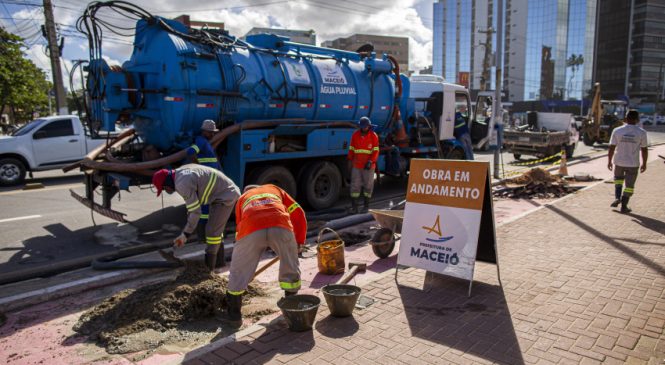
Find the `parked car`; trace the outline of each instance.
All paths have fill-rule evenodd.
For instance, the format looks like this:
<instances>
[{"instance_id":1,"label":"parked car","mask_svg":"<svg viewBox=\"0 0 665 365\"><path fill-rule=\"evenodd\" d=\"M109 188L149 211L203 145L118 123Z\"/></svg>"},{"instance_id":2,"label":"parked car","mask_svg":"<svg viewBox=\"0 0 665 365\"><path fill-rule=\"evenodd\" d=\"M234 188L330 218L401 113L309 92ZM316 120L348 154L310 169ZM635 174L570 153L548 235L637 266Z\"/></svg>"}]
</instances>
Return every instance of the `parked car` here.
<instances>
[{"instance_id":1,"label":"parked car","mask_svg":"<svg viewBox=\"0 0 665 365\"><path fill-rule=\"evenodd\" d=\"M83 125L77 116L69 115L57 116L40 118L30 122L15 131L9 136L0 136L0 186L5 186L21 184L28 172L59 169L73 162L81 160L90 151L106 141L106 137L93 138L87 134Z\"/></svg>"}]
</instances>

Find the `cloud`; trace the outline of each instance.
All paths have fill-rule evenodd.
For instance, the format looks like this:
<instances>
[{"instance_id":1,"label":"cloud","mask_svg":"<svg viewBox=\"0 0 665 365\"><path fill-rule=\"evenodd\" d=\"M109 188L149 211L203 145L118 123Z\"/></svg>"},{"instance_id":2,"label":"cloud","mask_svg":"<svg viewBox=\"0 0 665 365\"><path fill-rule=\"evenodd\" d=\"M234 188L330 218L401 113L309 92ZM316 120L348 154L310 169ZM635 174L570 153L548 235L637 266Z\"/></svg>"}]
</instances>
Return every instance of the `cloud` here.
<instances>
[{"instance_id":1,"label":"cloud","mask_svg":"<svg viewBox=\"0 0 665 365\"><path fill-rule=\"evenodd\" d=\"M340 0L333 2L321 0L233 0L224 3L210 2L197 2L186 4L181 1L171 0L135 0L133 3L156 15L172 18L182 14L189 14L192 20L224 22L227 30L233 35L242 36L253 27L291 28L316 31L318 43L359 33L409 37L410 69L416 71L431 65L432 32L430 26L432 13L421 10L431 8L431 2L422 0ZM62 28L70 39L64 55L69 51L87 59L87 45L84 39L74 38L73 26L87 4L88 0L64 0L56 2L55 10L56 22L63 24ZM127 60L131 54L131 46L124 43L132 40L105 31L105 36L114 38L114 42L104 42L104 53L116 60ZM130 24L118 14L108 10L99 11L106 21L126 26ZM13 16L29 16L38 18L40 23L43 16L33 9L31 12ZM423 18L417 9L425 13Z\"/></svg>"}]
</instances>

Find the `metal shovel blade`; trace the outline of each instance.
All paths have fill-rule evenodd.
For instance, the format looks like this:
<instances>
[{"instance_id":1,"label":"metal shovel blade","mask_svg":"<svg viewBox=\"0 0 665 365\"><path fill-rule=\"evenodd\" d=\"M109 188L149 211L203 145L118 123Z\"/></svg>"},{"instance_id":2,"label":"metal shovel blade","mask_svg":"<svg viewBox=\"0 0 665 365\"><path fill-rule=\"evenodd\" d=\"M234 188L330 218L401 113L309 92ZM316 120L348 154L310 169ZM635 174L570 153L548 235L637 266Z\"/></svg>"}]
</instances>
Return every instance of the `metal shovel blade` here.
<instances>
[{"instance_id":1,"label":"metal shovel blade","mask_svg":"<svg viewBox=\"0 0 665 365\"><path fill-rule=\"evenodd\" d=\"M182 263L182 260L176 257L173 251L166 251L162 249L161 249L157 252L167 261L177 263Z\"/></svg>"}]
</instances>

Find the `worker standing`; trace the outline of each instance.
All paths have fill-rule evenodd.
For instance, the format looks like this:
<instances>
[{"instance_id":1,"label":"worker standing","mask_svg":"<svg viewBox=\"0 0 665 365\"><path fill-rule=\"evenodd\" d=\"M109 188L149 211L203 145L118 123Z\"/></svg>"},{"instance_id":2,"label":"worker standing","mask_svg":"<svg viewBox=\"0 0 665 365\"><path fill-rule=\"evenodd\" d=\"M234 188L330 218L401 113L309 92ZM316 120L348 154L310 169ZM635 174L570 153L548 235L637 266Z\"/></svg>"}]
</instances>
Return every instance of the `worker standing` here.
<instances>
[{"instance_id":1,"label":"worker standing","mask_svg":"<svg viewBox=\"0 0 665 365\"><path fill-rule=\"evenodd\" d=\"M233 209L234 204L240 195L240 191L233 181L218 170L205 166L189 164L174 170L163 169L156 172L153 176L152 181L157 190L158 197L164 189L168 194L176 192L184 198L188 212L186 225L182 232L174 241L175 247L182 247L196 228L201 214L201 205L210 205L210 218L205 226L206 236L205 264L211 271L225 265L223 245L222 245L224 229Z\"/></svg>"},{"instance_id":2,"label":"worker standing","mask_svg":"<svg viewBox=\"0 0 665 365\"><path fill-rule=\"evenodd\" d=\"M280 264L278 277L281 289L285 291L285 296L296 294L300 288L301 284L298 256L299 248L303 246L306 238L307 228L305 213L298 203L282 189L272 184L262 185L250 185L245 187L243 195L239 198L235 208L236 226L236 241L233 252L226 296L228 319L232 321L241 321L241 298L253 276L259 262L261 255L267 248L270 248L279 256Z\"/></svg>"},{"instance_id":3,"label":"worker standing","mask_svg":"<svg viewBox=\"0 0 665 365\"><path fill-rule=\"evenodd\" d=\"M474 160L473 147L469 129L468 127L468 115L467 110L465 105L461 105L459 110L455 114L454 137L462 144L465 154L465 160ZM467 116L464 116L465 113Z\"/></svg>"},{"instance_id":4,"label":"worker standing","mask_svg":"<svg viewBox=\"0 0 665 365\"><path fill-rule=\"evenodd\" d=\"M196 137L194 143L187 150L188 158L190 162L198 164L222 171L222 169L215 152L210 143L210 141L218 130L214 121L209 119L202 122L200 135ZM209 216L209 205L201 205L201 213L197 230L200 242L205 244L205 229Z\"/></svg>"},{"instance_id":5,"label":"worker standing","mask_svg":"<svg viewBox=\"0 0 665 365\"><path fill-rule=\"evenodd\" d=\"M634 192L634 188L638 173L638 168L642 173L646 172L648 155L647 140L647 134L645 130L637 126L639 119L639 113L635 110L631 110L627 112L625 120L626 124L613 130L611 136L608 157L608 170L614 171L615 199L610 207L616 207L621 204L621 213L629 213L628 203ZM642 157L642 164L640 169L640 150Z\"/></svg>"},{"instance_id":6,"label":"worker standing","mask_svg":"<svg viewBox=\"0 0 665 365\"><path fill-rule=\"evenodd\" d=\"M352 134L348 155L351 172L351 176L350 195L352 204L351 213L355 214L358 213L358 200L363 189L364 213L369 209L369 202L372 195L374 183L374 172L379 153L379 140L377 134L372 129L376 125L372 125L369 117L362 117L359 121L359 129Z\"/></svg>"}]
</instances>

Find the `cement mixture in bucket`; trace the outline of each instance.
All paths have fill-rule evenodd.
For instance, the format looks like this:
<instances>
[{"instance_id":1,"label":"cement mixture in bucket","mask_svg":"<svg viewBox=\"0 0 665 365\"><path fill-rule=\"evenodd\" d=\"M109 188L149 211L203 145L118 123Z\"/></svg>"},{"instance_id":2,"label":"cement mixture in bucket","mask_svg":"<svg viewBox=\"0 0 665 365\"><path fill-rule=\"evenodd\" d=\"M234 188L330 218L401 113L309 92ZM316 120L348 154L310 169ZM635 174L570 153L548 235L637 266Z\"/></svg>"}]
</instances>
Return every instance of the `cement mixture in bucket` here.
<instances>
[{"instance_id":1,"label":"cement mixture in bucket","mask_svg":"<svg viewBox=\"0 0 665 365\"><path fill-rule=\"evenodd\" d=\"M185 269L172 281L155 284L136 289L127 289L119 292L83 314L73 328L77 332L88 337L104 347L108 353L115 354L129 353L154 349L162 345L185 346L208 340L219 332L233 331L221 321L214 318L226 308L225 296L227 280L216 275L212 275L200 261L186 261ZM257 285L251 284L244 297L245 301L253 297L266 297L267 293ZM248 314L266 315L266 308L261 308L259 312Z\"/></svg>"}]
</instances>

